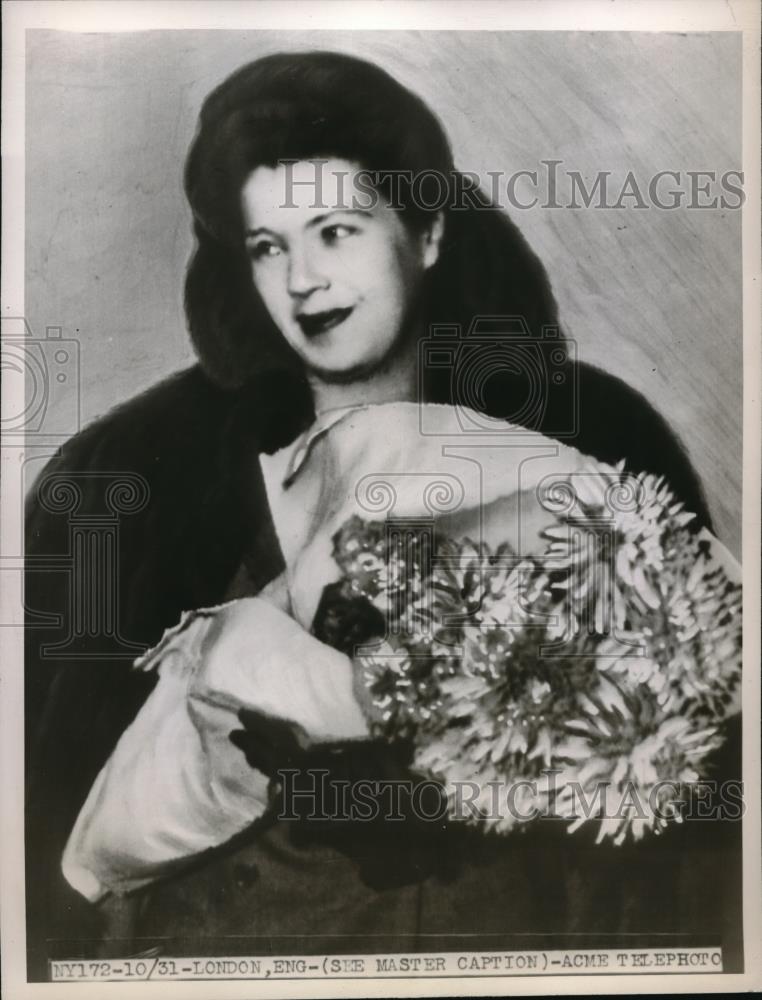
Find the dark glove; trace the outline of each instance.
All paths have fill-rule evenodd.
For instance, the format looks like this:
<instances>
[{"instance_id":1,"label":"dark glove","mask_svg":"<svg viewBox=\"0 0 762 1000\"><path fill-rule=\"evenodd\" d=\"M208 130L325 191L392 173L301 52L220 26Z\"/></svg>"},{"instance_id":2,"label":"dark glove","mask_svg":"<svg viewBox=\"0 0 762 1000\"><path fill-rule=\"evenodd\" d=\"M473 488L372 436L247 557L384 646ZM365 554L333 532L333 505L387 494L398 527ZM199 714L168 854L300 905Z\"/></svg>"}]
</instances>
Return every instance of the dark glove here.
<instances>
[{"instance_id":1,"label":"dark glove","mask_svg":"<svg viewBox=\"0 0 762 1000\"><path fill-rule=\"evenodd\" d=\"M232 743L243 752L249 765L274 780L278 769L285 768L298 767L310 743L309 738L303 728L296 723L272 717L255 710L241 709L237 715L245 729L232 731L229 737Z\"/></svg>"},{"instance_id":2,"label":"dark glove","mask_svg":"<svg viewBox=\"0 0 762 1000\"><path fill-rule=\"evenodd\" d=\"M390 744L380 740L348 741L308 746L305 736L291 724L244 709L238 714L245 728L231 733L231 741L245 753L248 763L269 776L278 789L273 802L274 813L288 824L292 842L302 848L314 843L329 846L355 861L362 882L378 890L414 883L434 875L447 880L455 876L456 864L444 808L444 793L428 783L423 801L426 815L416 815L410 792L421 778L411 773L412 747L405 743Z\"/></svg>"}]
</instances>

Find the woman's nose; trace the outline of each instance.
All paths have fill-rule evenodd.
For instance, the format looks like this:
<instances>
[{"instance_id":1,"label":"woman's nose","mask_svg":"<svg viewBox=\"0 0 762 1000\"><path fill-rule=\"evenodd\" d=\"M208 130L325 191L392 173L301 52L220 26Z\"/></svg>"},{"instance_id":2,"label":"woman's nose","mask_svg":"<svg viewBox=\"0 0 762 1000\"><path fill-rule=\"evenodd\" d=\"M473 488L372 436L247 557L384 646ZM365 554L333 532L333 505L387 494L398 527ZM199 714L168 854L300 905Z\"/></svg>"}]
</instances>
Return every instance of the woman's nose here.
<instances>
[{"instance_id":1,"label":"woman's nose","mask_svg":"<svg viewBox=\"0 0 762 1000\"><path fill-rule=\"evenodd\" d=\"M304 298L314 291L320 289L326 290L330 285L330 280L314 254L305 249L293 248L289 258L288 279L288 291L293 297Z\"/></svg>"}]
</instances>

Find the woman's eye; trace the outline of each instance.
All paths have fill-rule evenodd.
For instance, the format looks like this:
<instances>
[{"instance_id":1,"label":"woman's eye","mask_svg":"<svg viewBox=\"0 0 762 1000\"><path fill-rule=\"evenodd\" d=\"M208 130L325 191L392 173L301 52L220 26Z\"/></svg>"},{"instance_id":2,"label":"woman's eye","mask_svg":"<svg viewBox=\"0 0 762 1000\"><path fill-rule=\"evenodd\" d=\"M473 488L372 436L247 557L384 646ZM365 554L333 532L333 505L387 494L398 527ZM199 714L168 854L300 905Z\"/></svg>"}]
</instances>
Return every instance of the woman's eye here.
<instances>
[{"instance_id":1,"label":"woman's eye","mask_svg":"<svg viewBox=\"0 0 762 1000\"><path fill-rule=\"evenodd\" d=\"M343 224L334 224L324 227L321 231L322 237L326 243L331 244L352 235L357 232L356 228Z\"/></svg>"},{"instance_id":2,"label":"woman's eye","mask_svg":"<svg viewBox=\"0 0 762 1000\"><path fill-rule=\"evenodd\" d=\"M265 258L269 258L277 256L282 252L280 247L276 244L268 240L263 240L256 243L249 245L248 250L250 257L254 260L260 260Z\"/></svg>"}]
</instances>

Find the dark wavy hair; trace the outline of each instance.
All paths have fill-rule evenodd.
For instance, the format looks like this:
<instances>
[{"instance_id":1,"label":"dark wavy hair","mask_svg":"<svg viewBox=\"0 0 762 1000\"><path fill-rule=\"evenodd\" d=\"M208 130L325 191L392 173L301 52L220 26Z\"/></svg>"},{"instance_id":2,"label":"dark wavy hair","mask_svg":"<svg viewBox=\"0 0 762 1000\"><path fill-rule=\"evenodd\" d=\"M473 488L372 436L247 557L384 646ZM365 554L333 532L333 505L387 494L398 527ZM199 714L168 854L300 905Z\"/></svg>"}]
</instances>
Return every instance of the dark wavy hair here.
<instances>
[{"instance_id":1,"label":"dark wavy hair","mask_svg":"<svg viewBox=\"0 0 762 1000\"><path fill-rule=\"evenodd\" d=\"M341 53L316 51L269 55L239 69L209 95L202 108L199 127L187 159L184 185L193 213L196 247L187 272L185 303L191 338L205 371L217 384L234 388L262 369L296 364L254 288L245 252L240 193L247 175L258 166L274 166L280 161L333 157L355 162L368 171L395 172L447 186L434 194L445 207L445 231L439 259L425 278L423 323L460 324L465 330L476 315L518 315L537 336L543 325L557 323L557 309L544 268L511 220L475 189L463 199L463 176L455 170L450 144L440 122L423 101L374 64ZM410 184L399 187L403 222L417 230L431 220L423 204L435 204L423 185L414 200Z\"/></svg>"}]
</instances>

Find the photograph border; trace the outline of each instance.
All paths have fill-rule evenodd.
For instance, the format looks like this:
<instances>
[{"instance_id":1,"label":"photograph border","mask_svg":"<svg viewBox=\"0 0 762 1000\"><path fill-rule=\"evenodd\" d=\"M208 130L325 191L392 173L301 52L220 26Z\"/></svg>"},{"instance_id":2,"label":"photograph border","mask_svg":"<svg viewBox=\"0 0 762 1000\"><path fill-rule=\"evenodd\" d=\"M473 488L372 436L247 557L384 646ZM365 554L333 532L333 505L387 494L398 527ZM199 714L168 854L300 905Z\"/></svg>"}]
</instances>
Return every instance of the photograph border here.
<instances>
[{"instance_id":1,"label":"photograph border","mask_svg":"<svg viewBox=\"0 0 762 1000\"><path fill-rule=\"evenodd\" d=\"M370 30L613 31L735 31L743 34L743 160L745 203L743 210L743 577L745 610L743 664L743 771L746 811L743 840L745 973L706 976L673 974L537 976L337 980L187 981L180 983L27 984L24 920L23 739L23 614L21 573L4 573L0 604L0 662L2 669L0 712L0 785L2 793L0 870L3 994L10 999L31 997L207 997L392 996L503 995L506 990L521 995L600 993L722 992L762 989L762 846L760 818L760 446L762 347L760 316L760 8L755 0L584 0L509 0L505 2L361 2L216 2L159 3L10 0L3 7L3 128L2 317L24 316L24 115L25 31L37 28L77 31L294 28ZM20 518L8 512L21 494L21 449L1 449L0 508L3 512L0 552L22 552ZM19 412L18 401L3 393L3 413Z\"/></svg>"}]
</instances>

